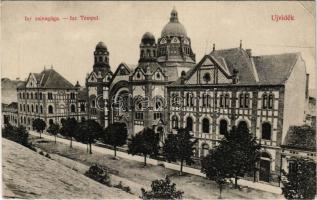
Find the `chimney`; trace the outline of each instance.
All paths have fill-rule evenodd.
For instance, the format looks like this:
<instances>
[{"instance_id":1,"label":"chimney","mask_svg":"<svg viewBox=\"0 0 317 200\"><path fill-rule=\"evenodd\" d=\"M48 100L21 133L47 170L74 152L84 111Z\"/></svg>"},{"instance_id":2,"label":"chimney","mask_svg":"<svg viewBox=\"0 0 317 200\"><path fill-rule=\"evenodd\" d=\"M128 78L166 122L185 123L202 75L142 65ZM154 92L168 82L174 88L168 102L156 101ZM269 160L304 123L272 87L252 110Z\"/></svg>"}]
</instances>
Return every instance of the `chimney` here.
<instances>
[{"instance_id":1,"label":"chimney","mask_svg":"<svg viewBox=\"0 0 317 200\"><path fill-rule=\"evenodd\" d=\"M213 51L215 51L215 43L213 43Z\"/></svg>"},{"instance_id":2,"label":"chimney","mask_svg":"<svg viewBox=\"0 0 317 200\"><path fill-rule=\"evenodd\" d=\"M306 98L309 98L309 74L306 74L306 91L305 92Z\"/></svg>"},{"instance_id":3,"label":"chimney","mask_svg":"<svg viewBox=\"0 0 317 200\"><path fill-rule=\"evenodd\" d=\"M247 53L250 59L252 56L252 49L246 49L246 53Z\"/></svg>"},{"instance_id":4,"label":"chimney","mask_svg":"<svg viewBox=\"0 0 317 200\"><path fill-rule=\"evenodd\" d=\"M242 49L242 40L240 40L240 49Z\"/></svg>"}]
</instances>

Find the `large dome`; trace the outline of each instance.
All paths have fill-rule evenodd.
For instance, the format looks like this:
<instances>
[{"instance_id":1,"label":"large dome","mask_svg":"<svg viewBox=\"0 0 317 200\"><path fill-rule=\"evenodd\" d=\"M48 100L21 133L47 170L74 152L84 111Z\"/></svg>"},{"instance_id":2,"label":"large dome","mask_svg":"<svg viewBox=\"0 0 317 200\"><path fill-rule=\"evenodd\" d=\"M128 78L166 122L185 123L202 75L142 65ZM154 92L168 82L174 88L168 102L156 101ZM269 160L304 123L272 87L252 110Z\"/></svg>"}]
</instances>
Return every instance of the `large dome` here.
<instances>
[{"instance_id":1,"label":"large dome","mask_svg":"<svg viewBox=\"0 0 317 200\"><path fill-rule=\"evenodd\" d=\"M155 38L153 34L149 32L146 32L143 36L141 42L141 43L145 45L148 44L152 45L155 44Z\"/></svg>"},{"instance_id":2,"label":"large dome","mask_svg":"<svg viewBox=\"0 0 317 200\"><path fill-rule=\"evenodd\" d=\"M166 24L161 33L161 37L168 36L187 36L187 34L185 28L178 20L177 12L174 8L171 13L170 22L167 24Z\"/></svg>"},{"instance_id":3,"label":"large dome","mask_svg":"<svg viewBox=\"0 0 317 200\"><path fill-rule=\"evenodd\" d=\"M104 42L101 41L96 45L96 49L100 49L107 50L107 47Z\"/></svg>"}]
</instances>

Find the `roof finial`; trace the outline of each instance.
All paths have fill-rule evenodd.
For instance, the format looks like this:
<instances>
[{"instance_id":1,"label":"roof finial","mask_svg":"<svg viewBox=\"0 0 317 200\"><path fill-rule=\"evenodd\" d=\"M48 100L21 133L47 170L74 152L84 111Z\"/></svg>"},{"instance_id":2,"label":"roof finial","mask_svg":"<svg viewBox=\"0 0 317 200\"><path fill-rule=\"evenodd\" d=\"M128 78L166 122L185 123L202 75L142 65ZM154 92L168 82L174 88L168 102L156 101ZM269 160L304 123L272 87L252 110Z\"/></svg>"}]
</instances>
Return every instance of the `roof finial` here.
<instances>
[{"instance_id":1,"label":"roof finial","mask_svg":"<svg viewBox=\"0 0 317 200\"><path fill-rule=\"evenodd\" d=\"M215 51L215 43L213 43L213 51Z\"/></svg>"},{"instance_id":2,"label":"roof finial","mask_svg":"<svg viewBox=\"0 0 317 200\"><path fill-rule=\"evenodd\" d=\"M240 40L240 49L242 49L242 40Z\"/></svg>"},{"instance_id":3,"label":"roof finial","mask_svg":"<svg viewBox=\"0 0 317 200\"><path fill-rule=\"evenodd\" d=\"M175 6L174 5L172 12L171 13L170 22L178 22L178 18L177 13Z\"/></svg>"}]
</instances>

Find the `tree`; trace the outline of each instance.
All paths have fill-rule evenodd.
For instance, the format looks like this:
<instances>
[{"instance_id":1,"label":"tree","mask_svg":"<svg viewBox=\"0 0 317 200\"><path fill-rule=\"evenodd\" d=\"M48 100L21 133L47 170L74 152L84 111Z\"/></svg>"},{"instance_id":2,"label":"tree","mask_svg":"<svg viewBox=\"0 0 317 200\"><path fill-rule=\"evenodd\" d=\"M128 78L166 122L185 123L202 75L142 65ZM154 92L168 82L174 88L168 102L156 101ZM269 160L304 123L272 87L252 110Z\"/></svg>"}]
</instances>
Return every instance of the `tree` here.
<instances>
[{"instance_id":1,"label":"tree","mask_svg":"<svg viewBox=\"0 0 317 200\"><path fill-rule=\"evenodd\" d=\"M78 123L76 119L74 118L67 118L67 119L62 121L62 126L60 130L60 133L65 136L70 138L70 148L72 148L72 139L74 136L74 134L78 127Z\"/></svg>"},{"instance_id":2,"label":"tree","mask_svg":"<svg viewBox=\"0 0 317 200\"><path fill-rule=\"evenodd\" d=\"M177 162L175 161L179 160L181 164L180 167L180 175L182 175L184 161L189 165L193 164L195 162L191 159L194 154L194 146L197 141L198 140L194 140L193 136L191 135L187 129L178 129L177 134L169 134L167 138L164 143L163 150L163 154L165 157L170 163L170 161Z\"/></svg>"},{"instance_id":3,"label":"tree","mask_svg":"<svg viewBox=\"0 0 317 200\"><path fill-rule=\"evenodd\" d=\"M102 138L103 142L106 144L112 145L114 149L114 157L116 157L116 153L117 147L126 144L127 140L127 128L125 123L122 123L116 122L112 124L111 124L104 130L104 134Z\"/></svg>"},{"instance_id":4,"label":"tree","mask_svg":"<svg viewBox=\"0 0 317 200\"><path fill-rule=\"evenodd\" d=\"M152 181L151 187L151 191L145 191L145 189L143 188L141 188L142 194L142 199L169 199L167 200L174 199L182 199L183 193L185 192L177 190L176 189L176 184L171 182L168 176L167 175L164 181L164 179Z\"/></svg>"},{"instance_id":5,"label":"tree","mask_svg":"<svg viewBox=\"0 0 317 200\"><path fill-rule=\"evenodd\" d=\"M32 124L32 128L38 132L40 133L40 139L41 137L41 132L42 134L46 127L46 124L44 120L40 118L37 118L33 120Z\"/></svg>"},{"instance_id":6,"label":"tree","mask_svg":"<svg viewBox=\"0 0 317 200\"><path fill-rule=\"evenodd\" d=\"M17 142L23 145L24 146L29 146L28 139L29 134L25 127L24 126L20 126L16 128L15 129L15 130L17 134Z\"/></svg>"},{"instance_id":7,"label":"tree","mask_svg":"<svg viewBox=\"0 0 317 200\"><path fill-rule=\"evenodd\" d=\"M142 154L144 157L144 166L146 166L146 157L149 155L156 157L158 155L159 147L159 135L155 133L153 129L146 127L148 128L145 128L130 139L128 145L128 153L134 155L138 154Z\"/></svg>"},{"instance_id":8,"label":"tree","mask_svg":"<svg viewBox=\"0 0 317 200\"><path fill-rule=\"evenodd\" d=\"M282 179L283 187L282 186L283 195L284 195L286 199L314 199L316 194L316 164L313 160L305 158L295 158L295 157L291 159L293 160L289 173L284 172L283 170L283 175L285 176L285 180Z\"/></svg>"},{"instance_id":9,"label":"tree","mask_svg":"<svg viewBox=\"0 0 317 200\"><path fill-rule=\"evenodd\" d=\"M56 137L60 129L60 128L59 124L52 123L52 125L51 123L47 130L47 132L55 136L55 144L56 142Z\"/></svg>"},{"instance_id":10,"label":"tree","mask_svg":"<svg viewBox=\"0 0 317 200\"><path fill-rule=\"evenodd\" d=\"M218 185L220 193L219 199L220 198L222 198L222 191L223 187L228 181L231 177L232 176L230 166L231 165L229 157L230 155L230 149L226 149L226 146L218 146L213 149L210 152L207 156L202 159L201 164L201 169L202 173L206 174L206 177L211 180L215 181Z\"/></svg>"},{"instance_id":11,"label":"tree","mask_svg":"<svg viewBox=\"0 0 317 200\"><path fill-rule=\"evenodd\" d=\"M256 138L249 131L247 127L241 126L240 125L237 129L234 125L231 130L227 133L225 135L224 139L220 141L220 145L224 147L225 149L229 149L231 151L228 153L230 156L230 164L232 175L235 180L235 188L237 188L238 177L243 177L248 173L257 171L256 164L260 159L260 153L261 145L257 143Z\"/></svg>"},{"instance_id":12,"label":"tree","mask_svg":"<svg viewBox=\"0 0 317 200\"><path fill-rule=\"evenodd\" d=\"M89 153L92 154L92 143L95 143L96 139L100 137L102 133L102 128L100 124L94 120L89 119L80 123L78 128L76 131L76 138L80 141L89 145Z\"/></svg>"}]
</instances>

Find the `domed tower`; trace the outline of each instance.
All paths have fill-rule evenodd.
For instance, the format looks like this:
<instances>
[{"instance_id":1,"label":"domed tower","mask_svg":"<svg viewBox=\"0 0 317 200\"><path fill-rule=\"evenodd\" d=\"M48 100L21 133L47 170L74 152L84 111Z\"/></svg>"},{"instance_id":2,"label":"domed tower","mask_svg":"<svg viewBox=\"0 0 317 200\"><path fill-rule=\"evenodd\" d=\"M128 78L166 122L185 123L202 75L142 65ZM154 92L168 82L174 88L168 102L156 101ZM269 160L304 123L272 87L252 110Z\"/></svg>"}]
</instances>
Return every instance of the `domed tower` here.
<instances>
[{"instance_id":1,"label":"domed tower","mask_svg":"<svg viewBox=\"0 0 317 200\"><path fill-rule=\"evenodd\" d=\"M93 69L95 72L98 71L105 71L110 69L109 62L109 53L106 46L103 42L99 42L96 46L94 53L94 62Z\"/></svg>"},{"instance_id":2,"label":"domed tower","mask_svg":"<svg viewBox=\"0 0 317 200\"><path fill-rule=\"evenodd\" d=\"M160 64L165 67L172 67L183 68L179 70L188 71L195 63L195 55L191 48L191 41L187 34L185 28L179 21L177 12L174 7L171 13L170 20L163 29L161 33L161 38L158 39L158 54L157 59ZM168 68L165 70L169 70Z\"/></svg>"},{"instance_id":3,"label":"domed tower","mask_svg":"<svg viewBox=\"0 0 317 200\"><path fill-rule=\"evenodd\" d=\"M157 47L154 35L148 32L146 32L142 37L140 47L140 56L139 63L142 62L147 62L156 61L157 59Z\"/></svg>"}]
</instances>

